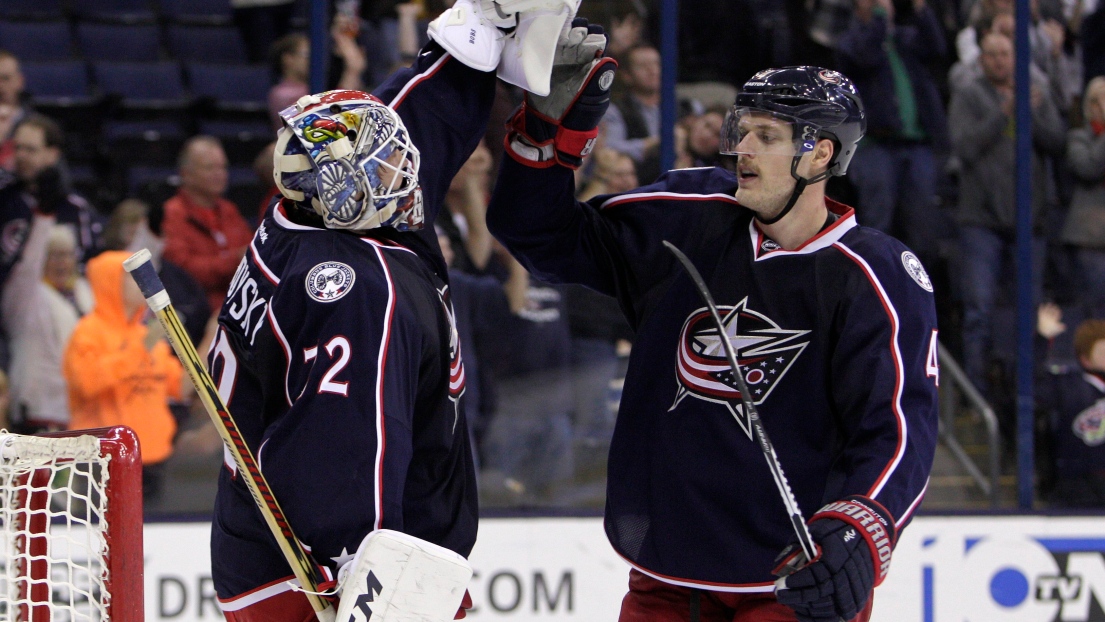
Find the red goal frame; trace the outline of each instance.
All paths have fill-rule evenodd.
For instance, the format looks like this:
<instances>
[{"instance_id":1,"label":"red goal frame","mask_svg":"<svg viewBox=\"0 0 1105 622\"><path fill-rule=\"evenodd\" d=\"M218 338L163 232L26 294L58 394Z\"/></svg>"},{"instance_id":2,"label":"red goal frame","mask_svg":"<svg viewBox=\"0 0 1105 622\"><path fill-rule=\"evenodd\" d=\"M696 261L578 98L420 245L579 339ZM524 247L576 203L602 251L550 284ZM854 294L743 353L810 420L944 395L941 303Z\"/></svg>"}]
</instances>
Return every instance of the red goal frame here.
<instances>
[{"instance_id":1,"label":"red goal frame","mask_svg":"<svg viewBox=\"0 0 1105 622\"><path fill-rule=\"evenodd\" d=\"M108 464L109 477L106 489L106 515L108 527L104 534L106 546L99 563L105 574L104 586L109 596L105 603L108 619L114 622L142 622L144 616L142 464L138 439L133 430L124 426L41 434L37 436L52 438L92 436L98 439L101 457L110 457ZM34 493L20 495L18 502L25 510L19 512L18 521L27 534L16 538L16 549L38 558L31 562L25 578L17 579L22 598L29 596L31 607L21 606L17 619L50 620L50 564L46 558L48 545L48 507L51 495L46 491L51 473L46 469L38 469L20 479L32 484ZM66 456L58 454L58 462L65 462Z\"/></svg>"}]
</instances>

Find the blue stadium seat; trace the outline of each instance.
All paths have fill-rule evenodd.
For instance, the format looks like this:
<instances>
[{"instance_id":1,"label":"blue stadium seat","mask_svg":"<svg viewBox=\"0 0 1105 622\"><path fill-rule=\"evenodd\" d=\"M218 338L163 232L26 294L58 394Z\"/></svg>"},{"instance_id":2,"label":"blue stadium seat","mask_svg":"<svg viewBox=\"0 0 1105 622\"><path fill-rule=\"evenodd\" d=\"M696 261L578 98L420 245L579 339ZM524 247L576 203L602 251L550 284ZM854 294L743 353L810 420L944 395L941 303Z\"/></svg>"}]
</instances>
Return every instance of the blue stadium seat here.
<instances>
[{"instance_id":1,"label":"blue stadium seat","mask_svg":"<svg viewBox=\"0 0 1105 622\"><path fill-rule=\"evenodd\" d=\"M77 25L77 40L84 57L90 61L119 61L148 62L157 61L160 57L160 32L156 25L137 25L107 24L83 22Z\"/></svg>"},{"instance_id":2,"label":"blue stadium seat","mask_svg":"<svg viewBox=\"0 0 1105 622\"><path fill-rule=\"evenodd\" d=\"M127 188L131 194L136 194L145 186L152 185L152 183L163 183L170 186L179 186L180 182L176 167L151 167L138 165L127 169Z\"/></svg>"},{"instance_id":3,"label":"blue stadium seat","mask_svg":"<svg viewBox=\"0 0 1105 622\"><path fill-rule=\"evenodd\" d=\"M79 20L91 20L131 24L152 23L156 21L156 14L150 0L75 0L71 4L73 14Z\"/></svg>"},{"instance_id":4,"label":"blue stadium seat","mask_svg":"<svg viewBox=\"0 0 1105 622\"><path fill-rule=\"evenodd\" d=\"M128 121L105 120L102 129L103 145L106 155L113 164L124 167L137 163L147 166L169 167L174 166L185 137L185 132L181 125L174 120L163 119L159 120Z\"/></svg>"},{"instance_id":5,"label":"blue stadium seat","mask_svg":"<svg viewBox=\"0 0 1105 622\"><path fill-rule=\"evenodd\" d=\"M66 21L31 22L20 22L0 21L0 46L17 56L21 62L58 61L73 59L74 50L70 28Z\"/></svg>"},{"instance_id":6,"label":"blue stadium seat","mask_svg":"<svg viewBox=\"0 0 1105 622\"><path fill-rule=\"evenodd\" d=\"M223 119L199 119L198 124L198 133L218 137L222 143L229 162L232 167L251 167L254 160L264 147L276 139L276 131L272 129L270 122L258 119L239 118L231 120Z\"/></svg>"},{"instance_id":7,"label":"blue stadium seat","mask_svg":"<svg viewBox=\"0 0 1105 622\"><path fill-rule=\"evenodd\" d=\"M310 5L310 0L295 0L294 4L293 15L291 19L291 25L293 29L305 30L309 27Z\"/></svg>"},{"instance_id":8,"label":"blue stadium seat","mask_svg":"<svg viewBox=\"0 0 1105 622\"><path fill-rule=\"evenodd\" d=\"M159 0L161 13L168 21L184 24L222 25L229 25L234 24L229 0Z\"/></svg>"},{"instance_id":9,"label":"blue stadium seat","mask_svg":"<svg viewBox=\"0 0 1105 622\"><path fill-rule=\"evenodd\" d=\"M210 99L218 110L263 111L267 109L267 94L273 83L270 69L263 65L218 65L203 63L185 63L192 91L196 97Z\"/></svg>"},{"instance_id":10,"label":"blue stadium seat","mask_svg":"<svg viewBox=\"0 0 1105 622\"><path fill-rule=\"evenodd\" d=\"M70 61L44 62L29 62L21 63L21 69L25 79L25 90L31 96L33 105L78 105L90 103L93 98L87 67L83 61Z\"/></svg>"},{"instance_id":11,"label":"blue stadium seat","mask_svg":"<svg viewBox=\"0 0 1105 622\"><path fill-rule=\"evenodd\" d=\"M0 4L0 19L63 20L65 16L62 0L3 0Z\"/></svg>"},{"instance_id":12,"label":"blue stadium seat","mask_svg":"<svg viewBox=\"0 0 1105 622\"><path fill-rule=\"evenodd\" d=\"M102 92L106 95L117 97L124 108L137 109L175 109L184 108L190 101L184 85L179 64L171 61L166 61L147 63L100 61L92 63L94 77Z\"/></svg>"},{"instance_id":13,"label":"blue stadium seat","mask_svg":"<svg viewBox=\"0 0 1105 622\"><path fill-rule=\"evenodd\" d=\"M245 46L238 28L230 26L199 26L170 24L167 30L169 49L173 57L182 62L199 62L219 64L243 64L247 62Z\"/></svg>"}]
</instances>

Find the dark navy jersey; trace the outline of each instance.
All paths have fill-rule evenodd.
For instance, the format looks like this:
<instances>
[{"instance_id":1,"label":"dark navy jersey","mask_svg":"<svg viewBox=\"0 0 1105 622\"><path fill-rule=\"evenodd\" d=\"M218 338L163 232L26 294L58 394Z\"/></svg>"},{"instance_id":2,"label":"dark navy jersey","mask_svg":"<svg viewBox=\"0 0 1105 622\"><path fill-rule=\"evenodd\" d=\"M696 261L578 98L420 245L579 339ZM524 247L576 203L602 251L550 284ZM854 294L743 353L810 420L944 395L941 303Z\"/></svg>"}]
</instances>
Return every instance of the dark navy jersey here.
<instances>
[{"instance_id":1,"label":"dark navy jersey","mask_svg":"<svg viewBox=\"0 0 1105 622\"><path fill-rule=\"evenodd\" d=\"M1105 473L1105 380L1074 365L1070 368L1062 368L1048 374L1046 382L1042 384L1038 400L1049 408L1054 447L1056 478L1061 481Z\"/></svg>"},{"instance_id":2,"label":"dark navy jersey","mask_svg":"<svg viewBox=\"0 0 1105 622\"><path fill-rule=\"evenodd\" d=\"M382 528L399 530L468 556L476 537L477 492L462 399L466 377L445 274L431 227L449 182L484 133L493 94L494 75L471 71L431 44L411 69L399 72L375 94L398 109L421 156L420 179L431 237L381 228L362 234L324 229L319 218L286 202L276 203L263 219L229 288L209 358L213 378L297 536L329 576L354 553L368 532ZM292 573L230 459L220 477L212 536L213 579L224 610L237 610L290 589L282 581Z\"/></svg>"},{"instance_id":3,"label":"dark navy jersey","mask_svg":"<svg viewBox=\"0 0 1105 622\"><path fill-rule=\"evenodd\" d=\"M33 215L32 210L33 199L24 194L22 184L18 183L15 177L6 171L0 170L0 287L5 283L14 264L20 259L29 232L30 224Z\"/></svg>"},{"instance_id":4,"label":"dark navy jersey","mask_svg":"<svg viewBox=\"0 0 1105 622\"><path fill-rule=\"evenodd\" d=\"M720 168L672 171L648 187L583 203L574 201L571 173L564 169L533 170L506 158L488 214L492 231L537 277L556 282L577 282L617 298L636 335L610 452L605 528L615 549L641 571L663 581L721 591L773 591L773 559L794 536L785 509L762 452L753 438L721 341L728 338L736 348L748 387L800 506L807 518L828 502L853 494L871 497L887 508L900 529L920 503L931 467L937 431L937 332L931 282L915 256L901 243L877 231L858 226L851 208L828 202L837 219L801 247L789 252L760 233L750 213L733 199L738 180ZM725 328L722 336L691 281L661 243L665 238L684 251L701 272L718 304Z\"/></svg>"}]
</instances>

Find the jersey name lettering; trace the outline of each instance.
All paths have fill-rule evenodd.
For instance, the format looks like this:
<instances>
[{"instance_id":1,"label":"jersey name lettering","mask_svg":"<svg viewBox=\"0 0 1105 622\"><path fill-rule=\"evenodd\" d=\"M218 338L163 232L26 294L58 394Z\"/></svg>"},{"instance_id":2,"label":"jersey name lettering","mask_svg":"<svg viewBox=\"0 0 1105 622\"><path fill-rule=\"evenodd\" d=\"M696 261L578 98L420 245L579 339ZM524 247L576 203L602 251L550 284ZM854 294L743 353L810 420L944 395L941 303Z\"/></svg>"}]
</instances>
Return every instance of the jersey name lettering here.
<instances>
[{"instance_id":1,"label":"jersey name lettering","mask_svg":"<svg viewBox=\"0 0 1105 622\"><path fill-rule=\"evenodd\" d=\"M248 264L244 259L232 280L227 299L233 301L227 308L227 312L233 320L238 321L243 333L250 336L250 345L254 342L257 332L264 322L264 318L268 303L267 299L262 296L257 282L249 273Z\"/></svg>"}]
</instances>

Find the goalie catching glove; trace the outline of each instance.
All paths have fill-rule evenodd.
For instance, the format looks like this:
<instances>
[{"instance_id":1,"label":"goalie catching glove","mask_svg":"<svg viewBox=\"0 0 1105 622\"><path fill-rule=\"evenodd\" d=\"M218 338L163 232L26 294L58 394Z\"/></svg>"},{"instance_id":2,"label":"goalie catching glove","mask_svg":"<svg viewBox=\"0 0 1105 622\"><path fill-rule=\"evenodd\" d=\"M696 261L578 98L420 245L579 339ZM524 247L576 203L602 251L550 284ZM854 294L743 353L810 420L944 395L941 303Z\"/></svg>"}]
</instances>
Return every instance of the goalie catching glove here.
<instances>
[{"instance_id":1,"label":"goalie catching glove","mask_svg":"<svg viewBox=\"0 0 1105 622\"><path fill-rule=\"evenodd\" d=\"M381 529L369 533L361 543L353 560L339 568L337 581L340 586L340 599L335 622L444 622L465 617L462 611L473 606L465 590L474 572L463 556L443 547L397 531Z\"/></svg>"},{"instance_id":2,"label":"goalie catching glove","mask_svg":"<svg viewBox=\"0 0 1105 622\"><path fill-rule=\"evenodd\" d=\"M429 24L428 35L462 63L480 71L497 71L500 78L530 91L547 94L556 45L564 26L575 16L580 0L458 0Z\"/></svg>"},{"instance_id":3,"label":"goalie catching glove","mask_svg":"<svg viewBox=\"0 0 1105 622\"><path fill-rule=\"evenodd\" d=\"M877 502L861 496L851 496L825 506L809 520L809 530L818 548L818 557L808 564L797 543L789 546L778 556L782 563L773 571L780 577L776 582L776 597L779 602L792 608L801 622L836 622L853 619L864 609L875 587L881 583L887 574L896 535L896 528L887 511Z\"/></svg>"},{"instance_id":4,"label":"goalie catching glove","mask_svg":"<svg viewBox=\"0 0 1105 622\"><path fill-rule=\"evenodd\" d=\"M537 168L545 168L557 163L572 169L578 169L584 157L590 153L597 138L599 124L610 104L610 92L617 66L616 60L602 56L607 39L600 25L588 25L586 20L577 17L558 43L553 67L550 93L544 97L530 92L509 121L505 145L507 152L520 163Z\"/></svg>"}]
</instances>

